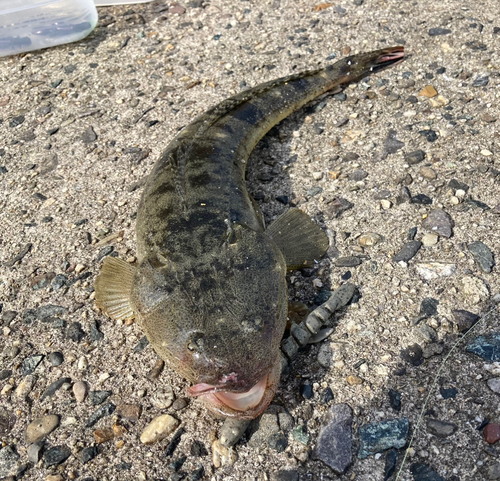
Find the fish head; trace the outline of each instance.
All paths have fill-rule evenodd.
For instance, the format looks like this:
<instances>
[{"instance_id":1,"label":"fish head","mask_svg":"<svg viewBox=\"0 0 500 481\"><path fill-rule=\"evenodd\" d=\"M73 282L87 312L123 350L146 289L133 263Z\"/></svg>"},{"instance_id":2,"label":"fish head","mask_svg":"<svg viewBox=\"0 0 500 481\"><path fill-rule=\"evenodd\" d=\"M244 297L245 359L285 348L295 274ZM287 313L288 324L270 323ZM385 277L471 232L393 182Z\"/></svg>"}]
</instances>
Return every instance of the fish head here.
<instances>
[{"instance_id":1,"label":"fish head","mask_svg":"<svg viewBox=\"0 0 500 481\"><path fill-rule=\"evenodd\" d=\"M168 362L171 367L194 384L188 391L190 395L200 398L214 413L227 417L254 418L264 410L272 399L278 386L281 369L280 345L286 322L288 297L285 277L286 265L281 251L265 233L241 227L221 247L216 253L212 252L196 259L175 257L177 262L156 263L150 260L142 263L136 271L132 293L133 308L150 342L158 354Z\"/></svg>"},{"instance_id":2,"label":"fish head","mask_svg":"<svg viewBox=\"0 0 500 481\"><path fill-rule=\"evenodd\" d=\"M339 83L341 84L359 80L362 78L398 64L404 60L405 54L403 46L396 46L346 57L340 61L327 68L339 69Z\"/></svg>"}]
</instances>

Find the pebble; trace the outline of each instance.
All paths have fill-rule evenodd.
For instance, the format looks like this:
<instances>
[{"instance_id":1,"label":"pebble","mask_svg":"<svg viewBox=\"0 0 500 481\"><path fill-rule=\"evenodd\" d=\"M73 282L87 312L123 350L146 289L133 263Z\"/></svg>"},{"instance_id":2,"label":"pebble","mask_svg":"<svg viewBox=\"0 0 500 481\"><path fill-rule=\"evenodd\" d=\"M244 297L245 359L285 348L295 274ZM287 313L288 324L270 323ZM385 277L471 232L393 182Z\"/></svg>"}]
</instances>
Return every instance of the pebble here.
<instances>
[{"instance_id":1,"label":"pebble","mask_svg":"<svg viewBox=\"0 0 500 481\"><path fill-rule=\"evenodd\" d=\"M64 377L66 378L61 378L55 381L48 386L44 392L41 398L41 400L45 399L46 397L50 397L54 395L64 384L70 384L71 382L71 378L70 378Z\"/></svg>"},{"instance_id":2,"label":"pebble","mask_svg":"<svg viewBox=\"0 0 500 481\"><path fill-rule=\"evenodd\" d=\"M203 457L209 454L204 444L200 441L194 441L191 445L190 450L190 454L195 457Z\"/></svg>"},{"instance_id":3,"label":"pebble","mask_svg":"<svg viewBox=\"0 0 500 481\"><path fill-rule=\"evenodd\" d=\"M363 383L363 380L357 376L351 375L346 378L346 380L349 385L353 386L355 385L359 385Z\"/></svg>"},{"instance_id":4,"label":"pebble","mask_svg":"<svg viewBox=\"0 0 500 481\"><path fill-rule=\"evenodd\" d=\"M82 138L83 143L87 144L95 142L97 139L97 135L94 130L92 126L89 126L84 132L82 135L81 140Z\"/></svg>"},{"instance_id":5,"label":"pebble","mask_svg":"<svg viewBox=\"0 0 500 481\"><path fill-rule=\"evenodd\" d=\"M77 343L78 343L85 337L86 333L83 331L81 323L77 322L72 322L68 327L66 331L66 337L71 340Z\"/></svg>"},{"instance_id":6,"label":"pebble","mask_svg":"<svg viewBox=\"0 0 500 481\"><path fill-rule=\"evenodd\" d=\"M303 384L301 387L301 395L306 399L312 399L314 395L313 390L313 388L311 384Z\"/></svg>"},{"instance_id":7,"label":"pebble","mask_svg":"<svg viewBox=\"0 0 500 481\"><path fill-rule=\"evenodd\" d=\"M492 378L487 381L487 383L488 387L494 392L498 394L500 394L500 378Z\"/></svg>"},{"instance_id":8,"label":"pebble","mask_svg":"<svg viewBox=\"0 0 500 481\"><path fill-rule=\"evenodd\" d=\"M496 423L489 423L484 429L483 433L485 441L489 444L494 444L500 440L500 426Z\"/></svg>"},{"instance_id":9,"label":"pebble","mask_svg":"<svg viewBox=\"0 0 500 481\"><path fill-rule=\"evenodd\" d=\"M482 272L486 273L490 273L495 263L494 259L493 254L489 248L483 242L479 241L475 241L467 245L468 249L471 253Z\"/></svg>"},{"instance_id":10,"label":"pebble","mask_svg":"<svg viewBox=\"0 0 500 481\"><path fill-rule=\"evenodd\" d=\"M413 481L447 481L442 477L434 470L427 465L422 463L415 463L411 465L410 470L413 476Z\"/></svg>"},{"instance_id":11,"label":"pebble","mask_svg":"<svg viewBox=\"0 0 500 481\"><path fill-rule=\"evenodd\" d=\"M417 253L420 249L423 243L415 240L410 240L412 241L407 242L398 253L394 255L393 260L395 262L401 262L399 261L407 262L411 260Z\"/></svg>"},{"instance_id":12,"label":"pebble","mask_svg":"<svg viewBox=\"0 0 500 481\"><path fill-rule=\"evenodd\" d=\"M24 359L22 366L22 375L24 376L31 375L36 369L41 362L44 356L40 354L30 356Z\"/></svg>"},{"instance_id":13,"label":"pebble","mask_svg":"<svg viewBox=\"0 0 500 481\"><path fill-rule=\"evenodd\" d=\"M424 89L420 91L418 95L421 96L425 97L430 98L437 96L437 92L435 88L433 86L429 85L424 88Z\"/></svg>"},{"instance_id":14,"label":"pebble","mask_svg":"<svg viewBox=\"0 0 500 481\"><path fill-rule=\"evenodd\" d=\"M439 235L432 233L427 233L422 236L422 244L426 247L430 247L436 245L439 239Z\"/></svg>"},{"instance_id":15,"label":"pebble","mask_svg":"<svg viewBox=\"0 0 500 481\"><path fill-rule=\"evenodd\" d=\"M484 360L489 361L500 361L500 333L490 333L492 334L478 336L470 340L466 346L466 350L480 357Z\"/></svg>"},{"instance_id":16,"label":"pebble","mask_svg":"<svg viewBox=\"0 0 500 481\"><path fill-rule=\"evenodd\" d=\"M410 202L410 203L414 204L425 205L431 205L433 202L432 198L424 194L421 194L421 193L411 197Z\"/></svg>"},{"instance_id":17,"label":"pebble","mask_svg":"<svg viewBox=\"0 0 500 481\"><path fill-rule=\"evenodd\" d=\"M444 389L446 388L441 388L440 390L440 394L443 398L444 399L451 399L456 397L458 393L458 391L456 388L452 388Z\"/></svg>"},{"instance_id":18,"label":"pebble","mask_svg":"<svg viewBox=\"0 0 500 481\"><path fill-rule=\"evenodd\" d=\"M87 384L86 383L82 381L77 381L73 386L73 391L76 401L79 403L83 402L87 394L88 390Z\"/></svg>"},{"instance_id":19,"label":"pebble","mask_svg":"<svg viewBox=\"0 0 500 481\"><path fill-rule=\"evenodd\" d=\"M426 155L426 153L422 150L418 150L407 153L405 156L405 160L411 165L417 164L421 162L422 162Z\"/></svg>"},{"instance_id":20,"label":"pebble","mask_svg":"<svg viewBox=\"0 0 500 481\"><path fill-rule=\"evenodd\" d=\"M32 375L28 375L20 382L15 391L15 396L20 399L24 399L30 393L34 386L36 382L36 376Z\"/></svg>"},{"instance_id":21,"label":"pebble","mask_svg":"<svg viewBox=\"0 0 500 481\"><path fill-rule=\"evenodd\" d=\"M361 460L370 455L382 452L390 448L400 449L406 445L409 429L409 421L405 417L396 419L377 422L363 425L359 428L360 446L358 456Z\"/></svg>"},{"instance_id":22,"label":"pebble","mask_svg":"<svg viewBox=\"0 0 500 481\"><path fill-rule=\"evenodd\" d=\"M489 76L479 76L473 81L472 86L476 87L480 87L487 86L489 82Z\"/></svg>"},{"instance_id":23,"label":"pebble","mask_svg":"<svg viewBox=\"0 0 500 481\"><path fill-rule=\"evenodd\" d=\"M392 154L403 148L405 145L405 143L401 141L396 138L397 134L396 130L392 130L389 130L388 134L384 142L384 151L388 154Z\"/></svg>"},{"instance_id":24,"label":"pebble","mask_svg":"<svg viewBox=\"0 0 500 481\"><path fill-rule=\"evenodd\" d=\"M435 170L429 167L423 166L425 167L421 167L419 171L420 175L425 178L431 180L433 180L437 178L437 174Z\"/></svg>"},{"instance_id":25,"label":"pebble","mask_svg":"<svg viewBox=\"0 0 500 481\"><path fill-rule=\"evenodd\" d=\"M236 451L231 447L226 447L221 444L219 440L215 440L212 445L213 463L216 468L220 468L222 466L228 466L233 465L237 461L238 457Z\"/></svg>"},{"instance_id":26,"label":"pebble","mask_svg":"<svg viewBox=\"0 0 500 481\"><path fill-rule=\"evenodd\" d=\"M282 432L278 423L278 418L275 407L272 404L261 416L261 417L251 422L248 433L249 437L248 445L253 448L257 448L263 445L272 448L276 448L276 440L278 435Z\"/></svg>"},{"instance_id":27,"label":"pebble","mask_svg":"<svg viewBox=\"0 0 500 481\"><path fill-rule=\"evenodd\" d=\"M479 278L471 276L464 276L461 280L463 294L468 297L473 304L477 304L488 299L489 297L489 291L487 286L483 280Z\"/></svg>"},{"instance_id":28,"label":"pebble","mask_svg":"<svg viewBox=\"0 0 500 481\"><path fill-rule=\"evenodd\" d=\"M155 391L151 398L151 402L153 406L159 409L166 409L170 407L173 403L175 398L173 390L170 385L164 385L163 387Z\"/></svg>"},{"instance_id":29,"label":"pebble","mask_svg":"<svg viewBox=\"0 0 500 481\"><path fill-rule=\"evenodd\" d=\"M150 379L157 379L160 375L164 368L165 364L165 362L161 359L157 359L156 363L155 364L152 369L148 372L147 377Z\"/></svg>"},{"instance_id":30,"label":"pebble","mask_svg":"<svg viewBox=\"0 0 500 481\"><path fill-rule=\"evenodd\" d=\"M280 470L275 472L271 473L270 477L270 481L299 481L299 472L296 470Z\"/></svg>"},{"instance_id":31,"label":"pebble","mask_svg":"<svg viewBox=\"0 0 500 481\"><path fill-rule=\"evenodd\" d=\"M382 236L376 233L367 233L361 235L358 240L358 244L363 247L373 246L377 244L383 240Z\"/></svg>"},{"instance_id":32,"label":"pebble","mask_svg":"<svg viewBox=\"0 0 500 481\"><path fill-rule=\"evenodd\" d=\"M416 269L418 274L424 279L429 281L435 279L439 277L448 277L452 276L456 274L457 268L455 264L448 264L437 262L431 262L427 263L420 263L416 265Z\"/></svg>"},{"instance_id":33,"label":"pebble","mask_svg":"<svg viewBox=\"0 0 500 481\"><path fill-rule=\"evenodd\" d=\"M448 238L452 236L454 223L451 217L448 213L441 209L435 209L429 213L429 214L424 220L422 224L423 228L427 230Z\"/></svg>"},{"instance_id":34,"label":"pebble","mask_svg":"<svg viewBox=\"0 0 500 481\"><path fill-rule=\"evenodd\" d=\"M398 455L398 450L393 448L388 450L386 456L384 467L384 481L388 481L394 473L396 468Z\"/></svg>"},{"instance_id":35,"label":"pebble","mask_svg":"<svg viewBox=\"0 0 500 481\"><path fill-rule=\"evenodd\" d=\"M0 449L0 477L4 478L5 477L16 474L18 465L18 461L20 457L13 446L8 445Z\"/></svg>"},{"instance_id":36,"label":"pebble","mask_svg":"<svg viewBox=\"0 0 500 481\"><path fill-rule=\"evenodd\" d=\"M331 388L327 387L320 393L319 398L319 402L322 404L327 404L333 400L334 398L333 392Z\"/></svg>"},{"instance_id":37,"label":"pebble","mask_svg":"<svg viewBox=\"0 0 500 481\"><path fill-rule=\"evenodd\" d=\"M12 322L14 320L18 313L15 311L9 310L3 312L2 317L3 322L8 323Z\"/></svg>"},{"instance_id":38,"label":"pebble","mask_svg":"<svg viewBox=\"0 0 500 481\"><path fill-rule=\"evenodd\" d=\"M60 352L50 352L47 357L52 366L55 367L61 365L64 361L64 357L62 353Z\"/></svg>"},{"instance_id":39,"label":"pebble","mask_svg":"<svg viewBox=\"0 0 500 481\"><path fill-rule=\"evenodd\" d=\"M85 425L87 427L92 427L101 419L112 414L115 411L116 407L113 403L107 403L103 405L92 414Z\"/></svg>"},{"instance_id":40,"label":"pebble","mask_svg":"<svg viewBox=\"0 0 500 481\"><path fill-rule=\"evenodd\" d=\"M292 416L289 413L285 412L280 412L282 413L278 413L278 421L280 429L285 432L289 432L294 426L294 420Z\"/></svg>"},{"instance_id":41,"label":"pebble","mask_svg":"<svg viewBox=\"0 0 500 481\"><path fill-rule=\"evenodd\" d=\"M104 334L100 331L98 322L99 321L95 320L91 322L89 336L92 341L99 341L103 339L104 338Z\"/></svg>"},{"instance_id":42,"label":"pebble","mask_svg":"<svg viewBox=\"0 0 500 481\"><path fill-rule=\"evenodd\" d=\"M175 411L179 411L187 407L189 403L188 399L184 397L180 397L175 400L172 405L172 409Z\"/></svg>"},{"instance_id":43,"label":"pebble","mask_svg":"<svg viewBox=\"0 0 500 481\"><path fill-rule=\"evenodd\" d=\"M428 140L427 141L431 142L435 142L438 138L436 133L434 130L428 129L430 130L422 130L417 132Z\"/></svg>"},{"instance_id":44,"label":"pebble","mask_svg":"<svg viewBox=\"0 0 500 481\"><path fill-rule=\"evenodd\" d=\"M341 475L346 471L352 462L352 449L353 445L352 438L353 411L348 404L338 404L331 407L324 420L317 440L315 452L315 458L322 461L333 470L336 474Z\"/></svg>"},{"instance_id":45,"label":"pebble","mask_svg":"<svg viewBox=\"0 0 500 481\"><path fill-rule=\"evenodd\" d=\"M329 215L334 218L338 218L342 213L354 207L354 204L343 198L337 196L332 202L328 203L328 207L327 207Z\"/></svg>"},{"instance_id":46,"label":"pebble","mask_svg":"<svg viewBox=\"0 0 500 481\"><path fill-rule=\"evenodd\" d=\"M62 463L68 459L71 454L71 449L67 446L61 445L59 446L54 446L50 448L45 452L43 456L46 468L51 466L58 465Z\"/></svg>"},{"instance_id":47,"label":"pebble","mask_svg":"<svg viewBox=\"0 0 500 481\"><path fill-rule=\"evenodd\" d=\"M369 174L365 170L361 169L358 169L353 172L349 174L348 175L349 180L358 182L364 180Z\"/></svg>"},{"instance_id":48,"label":"pebble","mask_svg":"<svg viewBox=\"0 0 500 481\"><path fill-rule=\"evenodd\" d=\"M360 258L355 256L346 256L335 259L334 263L336 267L355 267L361 264L362 262Z\"/></svg>"},{"instance_id":49,"label":"pebble","mask_svg":"<svg viewBox=\"0 0 500 481\"><path fill-rule=\"evenodd\" d=\"M466 310L452 310L452 312L457 328L459 332L465 332L469 330L480 318L480 316Z\"/></svg>"},{"instance_id":50,"label":"pebble","mask_svg":"<svg viewBox=\"0 0 500 481\"><path fill-rule=\"evenodd\" d=\"M491 481L500 480L500 462L499 464L498 462L494 464L489 466L486 471L486 475L487 479Z\"/></svg>"},{"instance_id":51,"label":"pebble","mask_svg":"<svg viewBox=\"0 0 500 481\"><path fill-rule=\"evenodd\" d=\"M170 415L166 414L157 417L153 419L143 431L140 437L140 441L144 444L151 444L160 441L171 434L178 426L180 423L177 419Z\"/></svg>"},{"instance_id":52,"label":"pebble","mask_svg":"<svg viewBox=\"0 0 500 481\"><path fill-rule=\"evenodd\" d=\"M38 462L41 458L44 445L44 441L40 441L42 442L33 443L29 445L27 449L27 453L28 461L29 461L34 464L38 463Z\"/></svg>"},{"instance_id":53,"label":"pebble","mask_svg":"<svg viewBox=\"0 0 500 481\"><path fill-rule=\"evenodd\" d=\"M452 423L443 421L437 419L429 418L426 422L428 432L440 438L445 438L450 436L457 432L458 426Z\"/></svg>"},{"instance_id":54,"label":"pebble","mask_svg":"<svg viewBox=\"0 0 500 481\"><path fill-rule=\"evenodd\" d=\"M110 440L114 438L114 433L112 428L102 428L104 429L99 429L94 431L93 433L95 441L97 444L101 444Z\"/></svg>"},{"instance_id":55,"label":"pebble","mask_svg":"<svg viewBox=\"0 0 500 481\"><path fill-rule=\"evenodd\" d=\"M220 442L222 446L228 448L234 446L240 439L246 430L250 423L250 420L244 420L232 418L226 418L220 432Z\"/></svg>"},{"instance_id":56,"label":"pebble","mask_svg":"<svg viewBox=\"0 0 500 481\"><path fill-rule=\"evenodd\" d=\"M438 343L431 343L426 345L423 351L423 355L424 359L427 359L433 356L437 355L442 354L442 353L444 349L443 345ZM425 333L426 339L437 339L437 334L435 330L431 328L429 329L432 329L432 333L430 336L428 332Z\"/></svg>"},{"instance_id":57,"label":"pebble","mask_svg":"<svg viewBox=\"0 0 500 481\"><path fill-rule=\"evenodd\" d=\"M388 394L389 398L389 402L391 406L394 410L399 411L401 410L401 393L393 389L390 389Z\"/></svg>"},{"instance_id":58,"label":"pebble","mask_svg":"<svg viewBox=\"0 0 500 481\"><path fill-rule=\"evenodd\" d=\"M98 453L97 447L95 446L89 446L89 447L82 449L81 453L80 454L80 460L82 464L87 464L88 462L96 457Z\"/></svg>"},{"instance_id":59,"label":"pebble","mask_svg":"<svg viewBox=\"0 0 500 481\"><path fill-rule=\"evenodd\" d=\"M419 323L421 321L430 317L439 314L437 309L439 304L439 300L429 297L423 299L421 303L419 313L417 318L413 322L414 325Z\"/></svg>"},{"instance_id":60,"label":"pebble","mask_svg":"<svg viewBox=\"0 0 500 481\"><path fill-rule=\"evenodd\" d=\"M112 393L112 391L106 390L101 390L99 391L90 391L89 396L91 403L94 406L102 404Z\"/></svg>"},{"instance_id":61,"label":"pebble","mask_svg":"<svg viewBox=\"0 0 500 481\"><path fill-rule=\"evenodd\" d=\"M35 317L43 322L48 318L60 316L66 314L68 311L68 309L62 306L50 304L38 307L35 312Z\"/></svg>"},{"instance_id":62,"label":"pebble","mask_svg":"<svg viewBox=\"0 0 500 481\"><path fill-rule=\"evenodd\" d=\"M428 32L429 36L436 36L447 35L451 33L451 30L439 27L434 27L436 28L430 28Z\"/></svg>"},{"instance_id":63,"label":"pebble","mask_svg":"<svg viewBox=\"0 0 500 481\"><path fill-rule=\"evenodd\" d=\"M317 181L321 180L323 177L323 172L313 172L312 175L313 179Z\"/></svg>"},{"instance_id":64,"label":"pebble","mask_svg":"<svg viewBox=\"0 0 500 481\"><path fill-rule=\"evenodd\" d=\"M306 446L309 444L310 438L309 434L307 433L307 429L302 425L297 425L292 431L292 437L297 441L302 444Z\"/></svg>"},{"instance_id":65,"label":"pebble","mask_svg":"<svg viewBox=\"0 0 500 481\"><path fill-rule=\"evenodd\" d=\"M413 365L414 366L418 366L422 364L423 360L423 352L421 346L416 343L411 345L404 349L400 353L400 357L405 361Z\"/></svg>"}]
</instances>

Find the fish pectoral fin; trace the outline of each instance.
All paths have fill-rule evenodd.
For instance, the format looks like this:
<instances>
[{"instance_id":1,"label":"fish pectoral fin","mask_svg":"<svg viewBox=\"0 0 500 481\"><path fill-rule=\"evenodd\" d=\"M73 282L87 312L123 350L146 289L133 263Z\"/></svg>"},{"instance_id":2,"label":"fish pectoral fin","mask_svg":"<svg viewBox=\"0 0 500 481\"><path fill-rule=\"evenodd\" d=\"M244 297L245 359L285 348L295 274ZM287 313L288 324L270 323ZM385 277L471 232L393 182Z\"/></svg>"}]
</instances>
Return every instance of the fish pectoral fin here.
<instances>
[{"instance_id":1,"label":"fish pectoral fin","mask_svg":"<svg viewBox=\"0 0 500 481\"><path fill-rule=\"evenodd\" d=\"M328 249L329 243L326 233L316 224L312 220L309 216L299 209L293 208L280 216L267 228L266 232L273 240L277 244L284 256L288 269L296 269L313 265L314 261L320 259Z\"/></svg>"},{"instance_id":2,"label":"fish pectoral fin","mask_svg":"<svg viewBox=\"0 0 500 481\"><path fill-rule=\"evenodd\" d=\"M96 305L106 313L112 319L118 320L133 319L135 316L130 304L130 296L135 268L128 263L120 259L112 257L106 257L103 264L101 271L95 282L95 293Z\"/></svg>"}]
</instances>

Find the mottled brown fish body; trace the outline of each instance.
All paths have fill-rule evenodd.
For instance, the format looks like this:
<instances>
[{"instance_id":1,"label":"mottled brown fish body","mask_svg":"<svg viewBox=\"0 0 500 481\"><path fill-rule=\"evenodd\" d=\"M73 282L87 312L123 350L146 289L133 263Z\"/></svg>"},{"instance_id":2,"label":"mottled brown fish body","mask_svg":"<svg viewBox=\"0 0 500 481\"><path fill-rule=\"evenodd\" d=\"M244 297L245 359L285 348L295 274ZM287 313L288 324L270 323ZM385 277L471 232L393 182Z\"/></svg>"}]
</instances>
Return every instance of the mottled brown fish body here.
<instances>
[{"instance_id":1,"label":"mottled brown fish body","mask_svg":"<svg viewBox=\"0 0 500 481\"><path fill-rule=\"evenodd\" d=\"M245 171L247 160L254 147L267 131L291 113L321 94L401 61L404 54L401 46L346 58L323 69L290 76L263 84L225 100L196 119L174 139L154 167L145 186L138 210L137 221L138 267L123 274L125 287L106 288L120 269L116 260L105 266L96 284L96 302L113 317L136 316L156 351L177 371L194 383L190 393L206 399L212 410L226 416L255 417L270 401L279 381L280 342L285 328L287 303L286 268L310 264L324 253L328 245L326 235L299 210L291 210L265 230L260 213L246 190ZM120 297L120 288L127 294Z\"/></svg>"}]
</instances>

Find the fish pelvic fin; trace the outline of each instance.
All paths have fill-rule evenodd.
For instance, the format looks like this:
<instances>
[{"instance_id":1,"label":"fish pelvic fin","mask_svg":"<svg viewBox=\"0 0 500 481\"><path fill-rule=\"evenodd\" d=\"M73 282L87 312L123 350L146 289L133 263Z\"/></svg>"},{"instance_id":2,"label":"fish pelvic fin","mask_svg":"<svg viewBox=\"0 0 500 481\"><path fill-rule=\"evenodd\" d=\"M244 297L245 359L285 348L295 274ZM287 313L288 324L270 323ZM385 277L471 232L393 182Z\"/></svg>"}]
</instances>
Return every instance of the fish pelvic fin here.
<instances>
[{"instance_id":1,"label":"fish pelvic fin","mask_svg":"<svg viewBox=\"0 0 500 481\"><path fill-rule=\"evenodd\" d=\"M309 216L299 209L294 208L289 210L276 219L266 230L267 235L275 242L281 251L285 259L288 269L296 269L313 265L315 261L320 259L328 249L329 243L326 233L316 224L312 220Z\"/></svg>"},{"instance_id":2,"label":"fish pelvic fin","mask_svg":"<svg viewBox=\"0 0 500 481\"><path fill-rule=\"evenodd\" d=\"M112 257L106 257L103 264L101 271L95 282L95 293L96 305L102 310L111 318L115 320L123 320L135 318L134 312L130 304L130 296L135 268L123 260Z\"/></svg>"}]
</instances>

